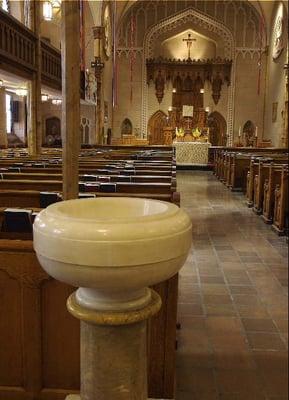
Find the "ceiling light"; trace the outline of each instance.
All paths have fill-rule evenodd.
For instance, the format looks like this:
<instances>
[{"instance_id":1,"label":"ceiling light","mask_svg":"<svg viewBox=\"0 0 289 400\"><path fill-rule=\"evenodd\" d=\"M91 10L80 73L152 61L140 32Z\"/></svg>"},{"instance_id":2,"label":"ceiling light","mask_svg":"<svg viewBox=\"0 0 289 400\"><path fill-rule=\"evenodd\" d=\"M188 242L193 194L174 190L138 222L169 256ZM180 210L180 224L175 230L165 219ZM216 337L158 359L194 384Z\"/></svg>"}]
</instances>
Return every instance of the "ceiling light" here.
<instances>
[{"instance_id":1,"label":"ceiling light","mask_svg":"<svg viewBox=\"0 0 289 400\"><path fill-rule=\"evenodd\" d=\"M49 98L50 97L46 94L42 94L41 97L41 101L43 102L47 102Z\"/></svg>"},{"instance_id":2,"label":"ceiling light","mask_svg":"<svg viewBox=\"0 0 289 400\"><path fill-rule=\"evenodd\" d=\"M20 96L21 97L27 96L27 89L21 88L20 89L16 89L16 95Z\"/></svg>"},{"instance_id":3,"label":"ceiling light","mask_svg":"<svg viewBox=\"0 0 289 400\"><path fill-rule=\"evenodd\" d=\"M60 99L53 99L52 102L53 105L58 105L62 104L62 100Z\"/></svg>"}]
</instances>

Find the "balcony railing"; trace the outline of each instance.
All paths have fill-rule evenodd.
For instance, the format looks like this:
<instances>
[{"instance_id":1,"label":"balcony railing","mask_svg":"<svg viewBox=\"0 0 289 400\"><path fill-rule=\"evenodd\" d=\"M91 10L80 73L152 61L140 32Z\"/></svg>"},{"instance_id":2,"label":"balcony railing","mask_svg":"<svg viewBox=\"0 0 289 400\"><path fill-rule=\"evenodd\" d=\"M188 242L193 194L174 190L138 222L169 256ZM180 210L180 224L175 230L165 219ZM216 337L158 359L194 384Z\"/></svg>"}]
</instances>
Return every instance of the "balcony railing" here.
<instances>
[{"instance_id":1,"label":"balcony railing","mask_svg":"<svg viewBox=\"0 0 289 400\"><path fill-rule=\"evenodd\" d=\"M24 67L28 72L32 72L36 70L36 49L37 37L28 29L14 18L4 11L0 10L0 50L1 60L13 65L14 67L21 66L22 70Z\"/></svg>"},{"instance_id":2,"label":"balcony railing","mask_svg":"<svg viewBox=\"0 0 289 400\"><path fill-rule=\"evenodd\" d=\"M41 44L41 53L42 75L42 81L47 84L51 86L56 86L57 88L61 88L61 55L60 51L56 49L42 39Z\"/></svg>"},{"instance_id":3,"label":"balcony railing","mask_svg":"<svg viewBox=\"0 0 289 400\"><path fill-rule=\"evenodd\" d=\"M37 69L36 51L37 41L37 36L16 19L0 8L0 62L1 68L10 70L10 66L13 66L13 72L23 74L24 70L28 78L32 79L34 73ZM41 40L41 59L42 69L41 74L43 83L58 89L61 89L61 52L43 40Z\"/></svg>"}]
</instances>

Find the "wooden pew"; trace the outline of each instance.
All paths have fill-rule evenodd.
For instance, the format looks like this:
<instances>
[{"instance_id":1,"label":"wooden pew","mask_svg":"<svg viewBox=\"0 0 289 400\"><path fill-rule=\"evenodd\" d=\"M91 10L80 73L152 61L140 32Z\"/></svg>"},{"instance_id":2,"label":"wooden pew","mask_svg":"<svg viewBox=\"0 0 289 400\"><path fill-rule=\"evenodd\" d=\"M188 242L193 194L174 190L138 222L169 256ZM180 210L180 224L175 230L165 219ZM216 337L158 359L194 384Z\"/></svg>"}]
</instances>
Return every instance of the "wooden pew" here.
<instances>
[{"instance_id":1,"label":"wooden pew","mask_svg":"<svg viewBox=\"0 0 289 400\"><path fill-rule=\"evenodd\" d=\"M282 167L280 183L276 185L275 189L274 210L273 224L272 226L275 231L280 235L287 233L288 235L288 165Z\"/></svg>"},{"instance_id":2,"label":"wooden pew","mask_svg":"<svg viewBox=\"0 0 289 400\"><path fill-rule=\"evenodd\" d=\"M6 310L0 314L1 336L0 383L0 399L26 400L30 399L49 400L64 400L68 394L77 392L80 386L79 333L79 321L71 316L66 309L66 299L76 289L51 278L41 269L34 252L32 241L7 240L1 239L0 244L0 283L2 306ZM163 306L159 314L150 320L148 330L148 369L149 397L170 399L174 397L175 351L175 331L178 279L177 275L154 287L163 299Z\"/></svg>"}]
</instances>

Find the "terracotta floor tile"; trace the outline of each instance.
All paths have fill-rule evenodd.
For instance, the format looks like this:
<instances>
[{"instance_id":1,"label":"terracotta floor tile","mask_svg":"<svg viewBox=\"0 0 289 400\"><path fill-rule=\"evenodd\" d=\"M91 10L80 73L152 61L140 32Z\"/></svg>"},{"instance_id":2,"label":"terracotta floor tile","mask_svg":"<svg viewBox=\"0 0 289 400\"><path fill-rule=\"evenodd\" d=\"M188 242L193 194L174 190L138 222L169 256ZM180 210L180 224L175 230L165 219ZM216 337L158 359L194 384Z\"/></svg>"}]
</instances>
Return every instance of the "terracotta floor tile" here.
<instances>
[{"instance_id":1,"label":"terracotta floor tile","mask_svg":"<svg viewBox=\"0 0 289 400\"><path fill-rule=\"evenodd\" d=\"M204 295L203 298L204 303L208 305L209 304L231 304L232 302L232 300L230 296L228 295Z\"/></svg>"},{"instance_id":2,"label":"terracotta floor tile","mask_svg":"<svg viewBox=\"0 0 289 400\"><path fill-rule=\"evenodd\" d=\"M247 318L243 318L242 321L244 328L247 332L262 332L277 333L277 330L275 325L272 319L261 319Z\"/></svg>"},{"instance_id":3,"label":"terracotta floor tile","mask_svg":"<svg viewBox=\"0 0 289 400\"><path fill-rule=\"evenodd\" d=\"M229 294L228 290L226 286L221 284L208 284L204 283L201 285L201 289L203 293L204 294L223 295Z\"/></svg>"},{"instance_id":4,"label":"terracotta floor tile","mask_svg":"<svg viewBox=\"0 0 289 400\"><path fill-rule=\"evenodd\" d=\"M244 295L253 295L257 293L255 288L253 286L249 286L231 285L230 284L229 289L232 295L239 295L237 294Z\"/></svg>"},{"instance_id":5,"label":"terracotta floor tile","mask_svg":"<svg viewBox=\"0 0 289 400\"><path fill-rule=\"evenodd\" d=\"M287 245L283 238L279 238L261 219L245 206L245 200L243 194L231 192L210 173L194 171L178 173L178 189L181 193L182 206L188 210L193 222L193 248L180 275L178 320L181 324L181 330L177 332L178 341L177 362L177 389L176 400L288 400L287 386L287 369L288 356L286 348L288 341L288 329L286 322L288 311L287 299L288 291L288 280Z\"/></svg>"},{"instance_id":6,"label":"terracotta floor tile","mask_svg":"<svg viewBox=\"0 0 289 400\"><path fill-rule=\"evenodd\" d=\"M252 349L259 350L286 350L286 348L283 342L278 334L265 333L261 332L256 333L248 332L247 335L249 344Z\"/></svg>"},{"instance_id":7,"label":"terracotta floor tile","mask_svg":"<svg viewBox=\"0 0 289 400\"><path fill-rule=\"evenodd\" d=\"M239 295L232 295L234 303L244 305L256 305L260 304L260 300L258 296L254 295L245 295L243 294Z\"/></svg>"},{"instance_id":8,"label":"terracotta floor tile","mask_svg":"<svg viewBox=\"0 0 289 400\"><path fill-rule=\"evenodd\" d=\"M236 310L235 309L232 304L205 304L205 309L208 316L236 316L237 314Z\"/></svg>"}]
</instances>

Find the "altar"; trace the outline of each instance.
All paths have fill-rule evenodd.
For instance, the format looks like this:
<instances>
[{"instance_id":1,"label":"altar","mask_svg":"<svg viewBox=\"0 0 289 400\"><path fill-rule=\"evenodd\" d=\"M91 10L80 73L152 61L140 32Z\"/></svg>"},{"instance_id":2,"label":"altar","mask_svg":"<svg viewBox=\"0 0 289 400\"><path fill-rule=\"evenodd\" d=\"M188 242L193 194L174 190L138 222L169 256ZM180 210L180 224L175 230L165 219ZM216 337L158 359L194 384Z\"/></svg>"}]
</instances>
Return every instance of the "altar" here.
<instances>
[{"instance_id":1,"label":"altar","mask_svg":"<svg viewBox=\"0 0 289 400\"><path fill-rule=\"evenodd\" d=\"M176 164L180 166L207 166L208 162L209 147L212 145L208 142L182 142L176 141L172 144L175 148L176 156Z\"/></svg>"}]
</instances>

